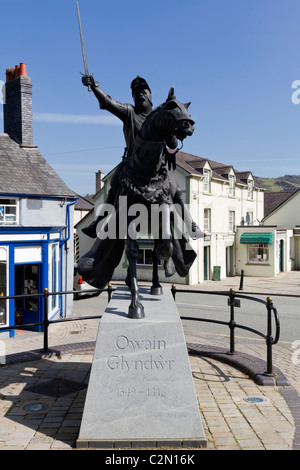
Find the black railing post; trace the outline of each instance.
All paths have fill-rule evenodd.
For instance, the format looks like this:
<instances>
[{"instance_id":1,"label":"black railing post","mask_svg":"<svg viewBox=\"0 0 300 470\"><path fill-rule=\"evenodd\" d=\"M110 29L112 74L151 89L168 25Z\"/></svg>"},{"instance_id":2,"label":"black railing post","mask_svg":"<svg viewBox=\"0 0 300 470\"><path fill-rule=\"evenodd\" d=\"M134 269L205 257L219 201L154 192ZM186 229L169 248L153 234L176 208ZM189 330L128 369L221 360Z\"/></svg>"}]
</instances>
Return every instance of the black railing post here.
<instances>
[{"instance_id":1,"label":"black railing post","mask_svg":"<svg viewBox=\"0 0 300 470\"><path fill-rule=\"evenodd\" d=\"M108 285L108 290L107 288L108 294L108 302L110 302L112 295L112 290L113 292L112 285L110 282Z\"/></svg>"},{"instance_id":2,"label":"black railing post","mask_svg":"<svg viewBox=\"0 0 300 470\"><path fill-rule=\"evenodd\" d=\"M240 281L239 290L243 290L244 276L244 270L241 270L241 276Z\"/></svg>"},{"instance_id":3,"label":"black railing post","mask_svg":"<svg viewBox=\"0 0 300 470\"><path fill-rule=\"evenodd\" d=\"M48 290L47 288L44 288L44 297L43 295L44 303L44 313L43 324L44 340L43 351L46 352L48 351L48 328L49 324L48 315L48 299L49 295Z\"/></svg>"},{"instance_id":4,"label":"black railing post","mask_svg":"<svg viewBox=\"0 0 300 470\"><path fill-rule=\"evenodd\" d=\"M230 332L230 349L229 354L235 354L235 328L236 324L234 314L235 295L235 291L232 287L230 290L229 296L230 308L230 320L229 324Z\"/></svg>"},{"instance_id":5,"label":"black railing post","mask_svg":"<svg viewBox=\"0 0 300 470\"><path fill-rule=\"evenodd\" d=\"M266 304L267 310L267 334L266 338L267 350L267 370L265 374L269 376L273 376L272 354L273 337L272 336L272 314L273 304L272 299L271 297L267 297L267 306Z\"/></svg>"},{"instance_id":6,"label":"black railing post","mask_svg":"<svg viewBox=\"0 0 300 470\"><path fill-rule=\"evenodd\" d=\"M176 292L176 285L174 284L172 284L171 290L173 297L174 301L175 300Z\"/></svg>"}]
</instances>

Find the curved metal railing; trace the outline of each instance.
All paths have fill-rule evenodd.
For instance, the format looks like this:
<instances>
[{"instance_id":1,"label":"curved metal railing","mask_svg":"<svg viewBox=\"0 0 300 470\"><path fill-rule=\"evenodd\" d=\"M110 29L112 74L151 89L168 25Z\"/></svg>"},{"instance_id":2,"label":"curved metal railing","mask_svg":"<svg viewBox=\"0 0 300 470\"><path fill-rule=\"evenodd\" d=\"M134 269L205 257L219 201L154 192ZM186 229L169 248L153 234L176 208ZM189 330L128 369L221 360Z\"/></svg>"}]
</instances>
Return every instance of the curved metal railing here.
<instances>
[{"instance_id":1,"label":"curved metal railing","mask_svg":"<svg viewBox=\"0 0 300 470\"><path fill-rule=\"evenodd\" d=\"M243 294L236 293L234 289L230 289L230 291L203 291L184 289L178 289L173 284L171 290L175 301L176 293L190 293L227 296L230 309L230 321L224 321L212 319L183 316L179 317L184 320L200 321L224 325L229 327L230 331L230 345L229 354L235 354L235 329L237 328L249 331L262 337L266 340L267 348L267 369L266 374L271 376L273 375L272 354L272 346L276 344L279 340L280 334L280 324L278 312L274 305L271 297L267 297L266 301L258 298ZM55 295L74 295L78 291L49 292L46 287L42 293L29 294L10 296L1 296L1 300L35 297L43 297L43 320L39 322L27 324L7 326L0 327L0 332L18 329L32 328L38 326L43 326L43 352L49 351L48 338L48 329L51 324L66 322L101 318L103 315L97 315L69 318L63 318L48 320L48 297ZM264 333L247 326L236 323L235 318L235 307L239 307L239 299L246 299L260 303L265 305L267 310L267 333ZM108 303L110 300L114 289L110 283L106 289L93 289L85 290L84 293L95 293L108 292ZM274 317L276 327L274 339L272 333L272 313Z\"/></svg>"},{"instance_id":2,"label":"curved metal railing","mask_svg":"<svg viewBox=\"0 0 300 470\"><path fill-rule=\"evenodd\" d=\"M280 321L278 312L274 305L271 296L264 300L248 295L236 293L235 289L230 289L230 291L210 291L182 289L178 289L173 284L171 290L175 301L176 293L187 293L213 295L227 296L230 309L230 321L224 321L213 319L184 316L179 317L183 320L199 321L213 323L228 326L230 330L230 348L228 354L235 354L235 329L237 328L245 330L262 337L265 339L267 347L267 366L266 375L273 376L272 346L278 343L280 335ZM250 327L235 322L235 307L240 307L240 303L239 299L244 299L260 303L266 306L267 314L267 333L262 332ZM275 325L275 337L273 337L272 326L272 317L274 317Z\"/></svg>"}]
</instances>

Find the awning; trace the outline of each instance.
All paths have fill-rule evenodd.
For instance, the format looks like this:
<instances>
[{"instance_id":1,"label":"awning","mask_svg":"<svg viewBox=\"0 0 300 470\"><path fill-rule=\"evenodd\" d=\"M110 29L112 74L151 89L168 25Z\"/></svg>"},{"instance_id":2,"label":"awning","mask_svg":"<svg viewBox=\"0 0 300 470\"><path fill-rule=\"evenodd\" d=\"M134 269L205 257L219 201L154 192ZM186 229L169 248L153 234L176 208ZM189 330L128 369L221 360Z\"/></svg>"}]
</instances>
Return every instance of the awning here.
<instances>
[{"instance_id":1,"label":"awning","mask_svg":"<svg viewBox=\"0 0 300 470\"><path fill-rule=\"evenodd\" d=\"M271 245L273 242L273 233L244 233L241 235L240 242L242 244L260 244Z\"/></svg>"}]
</instances>

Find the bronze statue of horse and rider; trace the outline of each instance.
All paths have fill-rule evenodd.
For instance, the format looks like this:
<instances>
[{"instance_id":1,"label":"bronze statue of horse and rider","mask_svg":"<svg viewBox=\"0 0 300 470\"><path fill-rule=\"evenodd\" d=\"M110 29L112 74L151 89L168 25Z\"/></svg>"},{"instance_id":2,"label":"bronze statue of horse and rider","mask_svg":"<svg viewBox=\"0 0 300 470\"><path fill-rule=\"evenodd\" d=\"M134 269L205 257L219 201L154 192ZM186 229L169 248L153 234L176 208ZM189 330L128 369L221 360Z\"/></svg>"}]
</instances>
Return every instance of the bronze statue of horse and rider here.
<instances>
[{"instance_id":1,"label":"bronze statue of horse and rider","mask_svg":"<svg viewBox=\"0 0 300 470\"><path fill-rule=\"evenodd\" d=\"M177 236L174 218L174 208L179 211L189 235L193 238L203 238L204 234L193 220L189 211L183 201L181 192L175 179L174 170L176 166L176 150L178 143L193 134L194 124L188 110L189 104L184 104L176 99L172 87L165 102L152 111L151 91L146 81L138 76L131 85L135 105L123 104L114 100L103 92L91 75L82 77L83 84L92 89L99 102L101 108L110 111L123 121L127 152L122 161L117 167L112 178L109 193L105 202L114 208L114 222L117 228L115 237L103 236L110 219L101 214L90 226L83 229L84 233L95 239L93 246L78 262L78 270L85 281L96 288L103 289L111 279L115 269L120 262L125 248L128 261L128 268L126 282L131 291L131 301L128 312L129 318L140 319L145 317L144 308L140 298L137 275L137 266L139 232L134 215L137 207L144 208L149 217L149 231L153 237L154 247L152 254L153 266L151 293L155 295L162 293L158 272L158 260L163 261L166 278L176 273L183 277L187 275L196 255L184 234ZM159 209L160 214L158 227L151 226L151 215L153 206ZM120 219L126 226L120 237ZM127 213L124 219L124 209Z\"/></svg>"}]
</instances>

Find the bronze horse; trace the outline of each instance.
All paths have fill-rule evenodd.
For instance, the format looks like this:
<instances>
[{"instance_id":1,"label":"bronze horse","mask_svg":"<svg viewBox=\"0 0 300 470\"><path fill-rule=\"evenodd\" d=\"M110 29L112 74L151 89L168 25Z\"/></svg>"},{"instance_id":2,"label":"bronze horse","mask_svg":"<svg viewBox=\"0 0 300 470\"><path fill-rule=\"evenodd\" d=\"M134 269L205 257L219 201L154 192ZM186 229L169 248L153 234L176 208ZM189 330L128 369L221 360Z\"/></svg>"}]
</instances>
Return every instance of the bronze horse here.
<instances>
[{"instance_id":1,"label":"bronze horse","mask_svg":"<svg viewBox=\"0 0 300 470\"><path fill-rule=\"evenodd\" d=\"M153 270L151 294L161 294L162 289L159 283L158 268L158 259L164 260L165 273L168 278L177 272L182 277L186 276L196 256L195 252L188 243L185 237L174 237L174 215L171 211L173 207L179 208L188 231L193 238L204 237L203 233L193 221L182 200L181 193L174 176L175 162L175 154L170 154L166 146L166 142L172 142L176 143L193 134L194 124L188 111L189 104L183 104L176 99L173 88L171 88L167 100L159 106L147 117L130 150L127 157L119 166L117 172L117 190L114 196L114 222L117 226L117 233L120 234L120 215L124 209L124 200L126 201L125 236L103 237L103 230L107 229L108 220L104 219L98 225L98 236L91 250L78 261L78 270L84 280L93 286L102 289L110 281L114 271L121 259L124 249L124 239L127 238L126 253L129 265L125 284L131 289L131 303L129 307L128 317L138 319L144 318L144 308L140 299L137 277L136 266L138 253L138 233L134 217L130 213L134 207L142 207L146 209L151 225L151 207L156 204L161 210L159 227L155 230L154 247L152 254L153 264ZM131 233L127 230L131 226Z\"/></svg>"}]
</instances>

